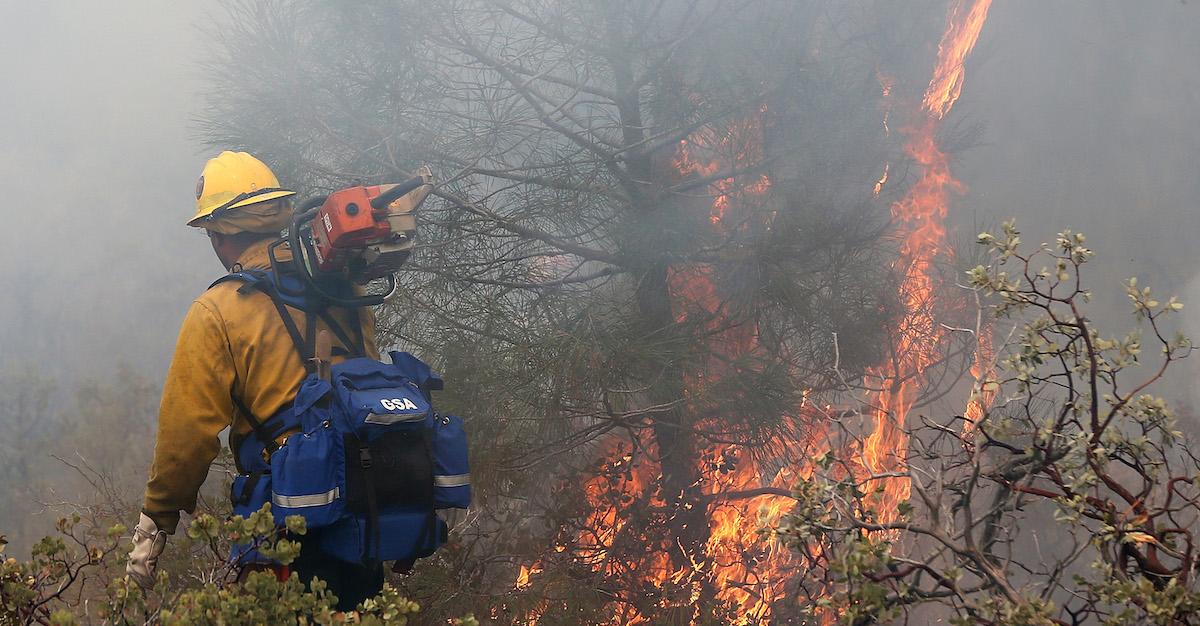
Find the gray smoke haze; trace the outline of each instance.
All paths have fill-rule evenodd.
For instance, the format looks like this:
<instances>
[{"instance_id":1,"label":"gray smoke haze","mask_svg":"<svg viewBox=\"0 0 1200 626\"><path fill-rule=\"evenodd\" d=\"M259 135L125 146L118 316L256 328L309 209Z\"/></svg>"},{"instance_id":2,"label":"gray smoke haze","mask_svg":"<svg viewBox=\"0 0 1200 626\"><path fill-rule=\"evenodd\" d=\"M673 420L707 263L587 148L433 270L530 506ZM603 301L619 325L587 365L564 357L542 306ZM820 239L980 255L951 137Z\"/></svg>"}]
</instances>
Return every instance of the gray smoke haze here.
<instances>
[{"instance_id":1,"label":"gray smoke haze","mask_svg":"<svg viewBox=\"0 0 1200 626\"><path fill-rule=\"evenodd\" d=\"M1109 254L1108 262L1141 266L1162 286L1179 288L1195 273L1200 252L1195 246L1167 247L1185 242L1200 229L1200 179L1197 175L1200 135L1200 7L1178 2L1135 3L1112 0L1100 2L997 2L987 24L960 106L966 114L986 124L985 144L962 156L956 167L971 190L963 204L984 219L1015 214L1030 231L1045 232L1066 225L1088 232Z\"/></svg>"},{"instance_id":2,"label":"gray smoke haze","mask_svg":"<svg viewBox=\"0 0 1200 626\"><path fill-rule=\"evenodd\" d=\"M122 0L101 3L77 1L39 3L6 1L0 4L0 76L4 96L0 101L0 174L3 185L4 246L0 246L0 289L6 295L0 310L0 371L36 370L56 377L103 376L121 361L159 380L173 346L173 336L189 301L219 269L203 237L182 226L190 215L194 182L203 161L198 145L189 139L189 120L201 85L197 65L204 46L195 24L215 10L215 4Z\"/></svg>"},{"instance_id":3,"label":"gray smoke haze","mask_svg":"<svg viewBox=\"0 0 1200 626\"><path fill-rule=\"evenodd\" d=\"M966 242L976 226L993 226L1013 216L1030 243L1049 241L1063 227L1083 232L1099 255L1088 273L1106 332L1125 331L1131 324L1130 309L1120 282L1133 275L1160 294L1178 294L1186 304L1187 334L1200 337L1200 248L1194 240L1200 232L1200 24L1200 4L1183 2L1129 2L1122 0L1054 2L1000 2L994 4L975 53L968 62L966 84L955 113L984 124L982 144L952 158L952 167L969 189L950 209ZM1193 381L1200 370L1195 358L1176 370L1171 386L1179 400L1200 401Z\"/></svg>"}]
</instances>

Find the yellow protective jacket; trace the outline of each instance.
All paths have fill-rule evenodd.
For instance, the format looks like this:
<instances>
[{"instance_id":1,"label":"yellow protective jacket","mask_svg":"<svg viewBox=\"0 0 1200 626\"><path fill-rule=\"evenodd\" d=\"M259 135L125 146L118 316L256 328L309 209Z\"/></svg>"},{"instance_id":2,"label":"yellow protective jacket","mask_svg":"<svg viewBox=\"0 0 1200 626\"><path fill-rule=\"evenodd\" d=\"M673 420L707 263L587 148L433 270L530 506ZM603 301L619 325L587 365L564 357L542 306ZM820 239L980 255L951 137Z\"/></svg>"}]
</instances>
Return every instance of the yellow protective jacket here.
<instances>
[{"instance_id":1,"label":"yellow protective jacket","mask_svg":"<svg viewBox=\"0 0 1200 626\"><path fill-rule=\"evenodd\" d=\"M249 435L252 427L233 402L234 394L260 420L268 419L292 400L306 375L306 369L273 303L267 295L256 290L243 294L238 293L241 281L226 281L206 291L193 302L183 322L162 393L154 458L144 497L143 511L163 530L173 533L179 521L179 511L194 512L199 490L221 446L218 436L228 426L233 440ZM245 269L270 269L266 240L250 246L237 262ZM377 358L373 317L366 308L358 311L367 356ZM337 323L351 333L349 311L331 308ZM302 333L306 322L304 313L288 308ZM317 329L328 328L319 319Z\"/></svg>"}]
</instances>

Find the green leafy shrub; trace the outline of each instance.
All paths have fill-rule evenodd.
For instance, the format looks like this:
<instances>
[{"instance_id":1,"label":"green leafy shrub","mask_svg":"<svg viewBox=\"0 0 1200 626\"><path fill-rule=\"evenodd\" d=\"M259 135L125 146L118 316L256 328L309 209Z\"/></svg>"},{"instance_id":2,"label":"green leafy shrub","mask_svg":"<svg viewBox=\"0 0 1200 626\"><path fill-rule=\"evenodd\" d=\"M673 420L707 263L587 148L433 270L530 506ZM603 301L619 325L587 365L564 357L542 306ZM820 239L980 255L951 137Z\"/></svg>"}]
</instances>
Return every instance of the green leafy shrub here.
<instances>
[{"instance_id":1,"label":"green leafy shrub","mask_svg":"<svg viewBox=\"0 0 1200 626\"><path fill-rule=\"evenodd\" d=\"M100 624L127 625L152 623L168 625L335 624L350 623L404 626L421 608L386 583L380 595L362 602L354 612L337 612L337 599L319 579L308 588L294 574L282 582L270 571L251 572L241 577L225 557L229 545L251 545L260 553L288 565L299 555L299 543L291 538L306 533L303 517L289 516L285 529L276 529L268 503L248 517L234 516L222 521L209 514L198 515L187 528L186 537L207 549L213 557L205 580L172 581L166 570L160 570L154 588L144 591L123 574L127 548L127 528L117 524L99 534L83 526L78 515L59 520L56 536L46 537L35 545L28 560L5 557L0 564L0 625L49 624ZM478 625L472 615L452 621L463 626Z\"/></svg>"},{"instance_id":2,"label":"green leafy shrub","mask_svg":"<svg viewBox=\"0 0 1200 626\"><path fill-rule=\"evenodd\" d=\"M1133 278L1124 284L1138 328L1118 336L1103 335L1087 312L1091 294L1081 279L1081 269L1093 256L1082 234L1067 231L1028 254L1022 247L1019 231L1009 222L999 234L983 233L977 239L990 253L990 262L968 271L969 282L994 312L996 336L1007 337L972 388L970 399L995 398L981 418L914 416L903 428L908 439L902 468L888 476L872 474L857 461L863 439L849 419L832 418L833 450L793 492L799 503L775 530L780 537L808 556L821 576L822 601L812 609L814 623L833 616L847 624L875 623L907 615L937 616L952 624L1001 624L1021 626L1082 623L1180 625L1200 623L1200 589L1195 534L1200 528L1200 461L1189 446L1167 401L1152 394L1169 367L1192 350L1188 338L1170 332L1171 317L1184 307L1174 298L1159 299ZM872 496L884 481L901 476L911 488L911 498L890 516L874 509Z\"/></svg>"}]
</instances>

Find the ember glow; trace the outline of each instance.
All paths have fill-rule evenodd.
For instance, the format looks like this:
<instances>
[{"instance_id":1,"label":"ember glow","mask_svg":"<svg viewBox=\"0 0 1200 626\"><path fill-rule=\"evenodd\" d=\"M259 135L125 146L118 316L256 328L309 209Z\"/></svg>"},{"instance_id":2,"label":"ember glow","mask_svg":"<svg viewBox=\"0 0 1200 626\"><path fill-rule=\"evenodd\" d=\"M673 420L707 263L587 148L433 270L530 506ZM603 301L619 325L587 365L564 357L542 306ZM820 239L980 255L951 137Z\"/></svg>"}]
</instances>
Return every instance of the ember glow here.
<instances>
[{"instance_id":1,"label":"ember glow","mask_svg":"<svg viewBox=\"0 0 1200 626\"><path fill-rule=\"evenodd\" d=\"M692 176L708 178L724 173L750 170L762 161L763 121L761 115L753 115L735 122L721 132L711 128L701 129L688 138L680 142L673 165L682 176ZM733 203L766 194L770 187L770 179L765 175L735 176L715 180L708 186L712 197L710 221L717 226ZM765 107L759 113L766 113Z\"/></svg>"}]
</instances>

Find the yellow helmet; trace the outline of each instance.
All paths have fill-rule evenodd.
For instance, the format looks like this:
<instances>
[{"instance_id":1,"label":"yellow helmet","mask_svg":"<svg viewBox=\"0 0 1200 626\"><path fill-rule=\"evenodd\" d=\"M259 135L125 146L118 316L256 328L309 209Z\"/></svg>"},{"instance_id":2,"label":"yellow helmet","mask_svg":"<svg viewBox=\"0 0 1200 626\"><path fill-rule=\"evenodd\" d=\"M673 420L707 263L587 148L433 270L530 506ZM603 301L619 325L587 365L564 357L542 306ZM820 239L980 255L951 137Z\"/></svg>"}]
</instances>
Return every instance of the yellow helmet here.
<instances>
[{"instance_id":1,"label":"yellow helmet","mask_svg":"<svg viewBox=\"0 0 1200 626\"><path fill-rule=\"evenodd\" d=\"M230 210L266 201L293 195L295 192L281 188L278 179L268 166L253 156L245 152L225 151L207 162L197 183L196 190L196 212L194 217L188 221L188 226L205 227L205 223L217 220Z\"/></svg>"}]
</instances>

